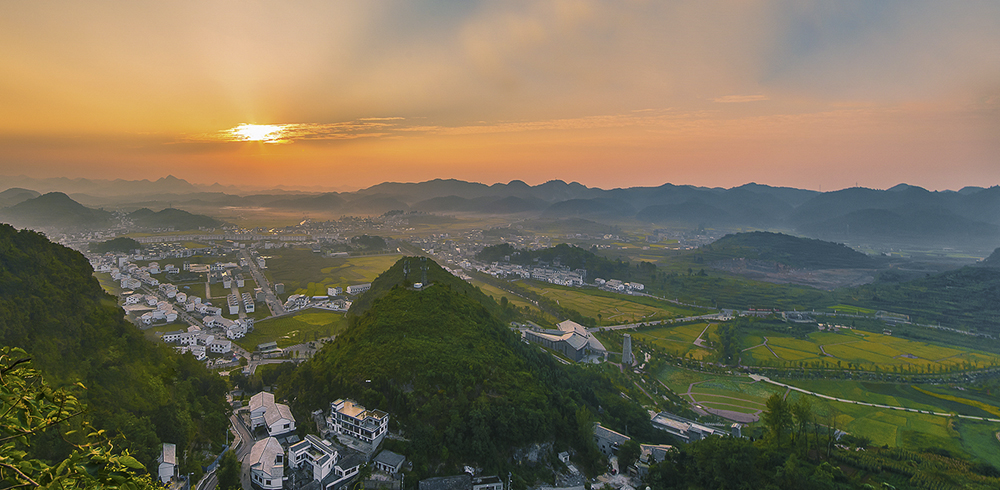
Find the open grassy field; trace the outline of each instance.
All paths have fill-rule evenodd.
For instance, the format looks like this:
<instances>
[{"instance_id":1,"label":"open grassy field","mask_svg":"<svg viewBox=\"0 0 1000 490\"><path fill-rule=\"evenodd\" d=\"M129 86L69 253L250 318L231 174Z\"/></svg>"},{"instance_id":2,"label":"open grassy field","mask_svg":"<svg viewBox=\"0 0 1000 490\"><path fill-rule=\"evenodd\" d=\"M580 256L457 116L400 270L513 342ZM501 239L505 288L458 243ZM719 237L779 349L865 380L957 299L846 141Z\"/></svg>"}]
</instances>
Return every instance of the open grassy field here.
<instances>
[{"instance_id":1,"label":"open grassy field","mask_svg":"<svg viewBox=\"0 0 1000 490\"><path fill-rule=\"evenodd\" d=\"M501 297L506 297L511 304L519 308L527 307L545 318L553 324L557 323L561 320L541 310L534 304L518 296L481 281L473 279L472 284L480 288L485 295L493 297L499 304Z\"/></svg>"},{"instance_id":2,"label":"open grassy field","mask_svg":"<svg viewBox=\"0 0 1000 490\"><path fill-rule=\"evenodd\" d=\"M293 345L311 341L317 338L335 335L347 327L347 322L343 313L330 312L321 310L311 309L295 315L265 320L255 324L254 331L243 338L235 341L240 346L253 352L258 344L274 341L282 348Z\"/></svg>"},{"instance_id":3,"label":"open grassy field","mask_svg":"<svg viewBox=\"0 0 1000 490\"><path fill-rule=\"evenodd\" d=\"M672 390L686 399L704 408L737 412L750 415L758 415L764 410L766 401L771 395L785 393L784 389L768 383L756 382L745 376L730 376L702 373L668 365L656 377Z\"/></svg>"},{"instance_id":4,"label":"open grassy field","mask_svg":"<svg viewBox=\"0 0 1000 490\"><path fill-rule=\"evenodd\" d=\"M842 304L838 304L829 307L826 309L840 313L852 314L859 315L873 315L877 312L874 310L867 308Z\"/></svg>"},{"instance_id":5,"label":"open grassy field","mask_svg":"<svg viewBox=\"0 0 1000 490\"><path fill-rule=\"evenodd\" d=\"M531 281L524 281L523 285L528 288L566 308L572 309L586 316L597 319L601 325L612 325L681 317L701 313L687 308L679 307L671 303L653 298L622 295L596 290L558 286Z\"/></svg>"},{"instance_id":6,"label":"open grassy field","mask_svg":"<svg viewBox=\"0 0 1000 490\"><path fill-rule=\"evenodd\" d=\"M673 326L657 326L641 328L630 332L633 338L642 342L653 345L675 356L692 358L700 361L713 354L712 350L706 347L699 347L693 343L704 331L703 340L712 340L716 325L701 322Z\"/></svg>"},{"instance_id":7,"label":"open grassy field","mask_svg":"<svg viewBox=\"0 0 1000 490\"><path fill-rule=\"evenodd\" d=\"M992 434L1000 429L1000 424L960 419L929 414L882 408L832 401L792 391L787 398L793 402L804 396L808 397L818 422L825 425L833 425L835 417L837 427L850 433L870 438L873 444L896 446L909 449L940 448L1000 466L1000 444ZM943 387L923 387L898 384L837 380L795 380L788 383L801 388L831 396L893 406L899 406L932 412L950 412L976 416L994 416L973 406L927 394L928 388L936 390L949 390Z\"/></svg>"},{"instance_id":8,"label":"open grassy field","mask_svg":"<svg viewBox=\"0 0 1000 490\"><path fill-rule=\"evenodd\" d=\"M959 347L949 347L876 333L845 329L838 332L824 331L812 332L804 339L773 332L751 332L744 336L741 345L742 355L742 363L746 365L783 365L798 366L800 362L809 367L834 368L857 368L890 372L930 373L984 367L1000 363L1000 355ZM764 337L768 338L767 347L760 345Z\"/></svg>"},{"instance_id":9,"label":"open grassy field","mask_svg":"<svg viewBox=\"0 0 1000 490\"><path fill-rule=\"evenodd\" d=\"M328 258L305 249L280 249L272 252L268 263L267 276L273 282L285 283L285 294L327 295L327 287L344 286L370 282L396 262L401 256L397 254L339 258Z\"/></svg>"},{"instance_id":10,"label":"open grassy field","mask_svg":"<svg viewBox=\"0 0 1000 490\"><path fill-rule=\"evenodd\" d=\"M110 273L94 273L94 275L98 280L102 288L108 293L116 297L117 297L121 294L122 290L120 286L120 282L112 280Z\"/></svg>"}]
</instances>

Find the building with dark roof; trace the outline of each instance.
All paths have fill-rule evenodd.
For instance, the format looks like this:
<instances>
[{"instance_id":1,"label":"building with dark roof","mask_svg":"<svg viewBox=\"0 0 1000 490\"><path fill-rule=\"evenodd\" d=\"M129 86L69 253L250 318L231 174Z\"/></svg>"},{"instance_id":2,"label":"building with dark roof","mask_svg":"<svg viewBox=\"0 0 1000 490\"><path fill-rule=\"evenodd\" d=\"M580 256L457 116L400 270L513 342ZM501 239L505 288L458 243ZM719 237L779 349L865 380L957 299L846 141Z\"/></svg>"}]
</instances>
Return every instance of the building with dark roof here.
<instances>
[{"instance_id":1,"label":"building with dark roof","mask_svg":"<svg viewBox=\"0 0 1000 490\"><path fill-rule=\"evenodd\" d=\"M419 490L471 490L472 484L472 477L468 474L461 474L461 475L431 478L419 481L418 486Z\"/></svg>"},{"instance_id":2,"label":"building with dark roof","mask_svg":"<svg viewBox=\"0 0 1000 490\"><path fill-rule=\"evenodd\" d=\"M388 450L382 450L372 461L373 465L375 469L390 474L395 474L399 472L406 459L405 456L398 454Z\"/></svg>"}]
</instances>

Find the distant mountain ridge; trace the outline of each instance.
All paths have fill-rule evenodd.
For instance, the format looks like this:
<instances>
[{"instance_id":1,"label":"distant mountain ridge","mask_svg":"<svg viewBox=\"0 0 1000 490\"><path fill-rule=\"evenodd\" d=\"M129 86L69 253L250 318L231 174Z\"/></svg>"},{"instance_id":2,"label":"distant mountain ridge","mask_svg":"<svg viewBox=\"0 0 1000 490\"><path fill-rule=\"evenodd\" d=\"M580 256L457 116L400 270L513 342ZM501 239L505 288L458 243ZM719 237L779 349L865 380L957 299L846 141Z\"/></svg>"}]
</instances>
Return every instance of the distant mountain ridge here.
<instances>
[{"instance_id":1,"label":"distant mountain ridge","mask_svg":"<svg viewBox=\"0 0 1000 490\"><path fill-rule=\"evenodd\" d=\"M958 191L931 191L904 183L885 190L858 187L826 192L750 183L728 189L668 184L651 187L602 189L557 179L533 186L519 180L490 185L453 179L438 179L414 183L386 182L353 192L303 193L294 194L284 191L237 195L234 186L196 186L171 175L154 181L92 181L85 179L38 179L16 178L9 182L25 189L8 193L11 199L22 200L31 182L51 188L56 187L91 206L142 207L188 207L203 210L221 207L261 207L330 215L378 215L394 210L436 213L505 216L516 215L520 218L579 219L608 223L628 222L653 228L677 228L752 229L790 231L834 242L973 247L990 251L1000 243L1000 187L966 187Z\"/></svg>"}]
</instances>

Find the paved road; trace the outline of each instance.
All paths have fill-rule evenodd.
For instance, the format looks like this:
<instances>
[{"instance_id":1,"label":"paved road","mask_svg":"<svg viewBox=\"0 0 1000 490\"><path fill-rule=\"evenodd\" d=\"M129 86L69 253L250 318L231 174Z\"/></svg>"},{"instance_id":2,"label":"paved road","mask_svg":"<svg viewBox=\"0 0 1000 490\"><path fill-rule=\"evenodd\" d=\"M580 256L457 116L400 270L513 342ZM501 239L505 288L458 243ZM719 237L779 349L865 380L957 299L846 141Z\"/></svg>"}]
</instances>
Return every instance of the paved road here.
<instances>
[{"instance_id":1,"label":"paved road","mask_svg":"<svg viewBox=\"0 0 1000 490\"><path fill-rule=\"evenodd\" d=\"M680 318L666 320L662 320L646 322L641 322L609 326L588 328L587 332L597 332L607 330L635 329L643 326L658 325L681 322L701 320L722 320L725 316L721 313L710 314Z\"/></svg>"},{"instance_id":2,"label":"paved road","mask_svg":"<svg viewBox=\"0 0 1000 490\"><path fill-rule=\"evenodd\" d=\"M241 252L242 256L248 261L251 273L258 287L262 288L265 294L265 302L270 310L272 316L282 315L286 313L282 303L277 298L274 293L273 289L263 274L260 270L256 261L252 259L248 250L244 249Z\"/></svg>"}]
</instances>

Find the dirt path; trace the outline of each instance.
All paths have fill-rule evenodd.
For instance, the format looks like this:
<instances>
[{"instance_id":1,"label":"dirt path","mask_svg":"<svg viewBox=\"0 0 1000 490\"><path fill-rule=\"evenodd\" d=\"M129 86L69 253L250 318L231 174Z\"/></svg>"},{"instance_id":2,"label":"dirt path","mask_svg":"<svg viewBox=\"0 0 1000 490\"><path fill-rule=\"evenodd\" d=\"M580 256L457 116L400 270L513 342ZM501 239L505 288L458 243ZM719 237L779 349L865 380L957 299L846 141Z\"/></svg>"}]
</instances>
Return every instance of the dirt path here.
<instances>
[{"instance_id":1,"label":"dirt path","mask_svg":"<svg viewBox=\"0 0 1000 490\"><path fill-rule=\"evenodd\" d=\"M707 324L705 328L694 341L693 344L699 347L706 348L708 348L703 345L704 339L701 338L712 324Z\"/></svg>"}]
</instances>

